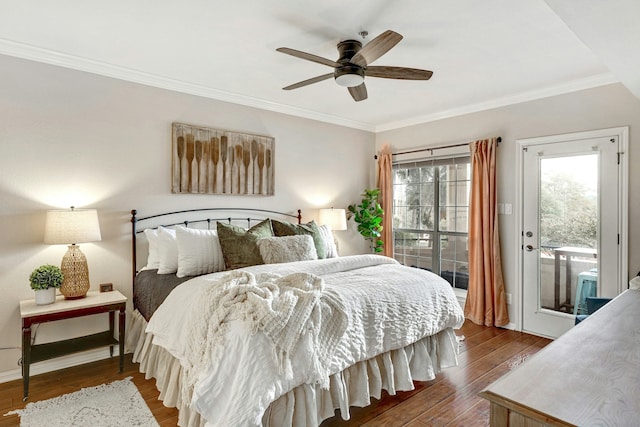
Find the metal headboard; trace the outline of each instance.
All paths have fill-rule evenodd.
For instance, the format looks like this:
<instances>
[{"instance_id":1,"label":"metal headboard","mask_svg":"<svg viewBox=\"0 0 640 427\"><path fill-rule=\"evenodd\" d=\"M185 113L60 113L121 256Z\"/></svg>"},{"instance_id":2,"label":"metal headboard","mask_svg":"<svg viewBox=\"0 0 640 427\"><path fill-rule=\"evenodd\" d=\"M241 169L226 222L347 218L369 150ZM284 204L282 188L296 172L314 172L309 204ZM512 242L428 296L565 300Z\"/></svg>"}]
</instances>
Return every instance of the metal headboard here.
<instances>
[{"instance_id":1,"label":"metal headboard","mask_svg":"<svg viewBox=\"0 0 640 427\"><path fill-rule=\"evenodd\" d=\"M190 226L190 224L207 223L207 228L210 230L212 225L219 221L226 221L230 224L235 221L247 221L247 226L250 227L252 222L261 221L269 217L268 215L271 214L284 218L296 219L299 225L302 221L301 209L297 209L297 215L289 213L263 209L241 208L200 208L168 212L137 218L137 210L131 210L131 222L132 226L131 230L132 244L132 278L135 284L135 279L137 272L137 241L136 236L149 228L156 228L159 226L168 227L178 225ZM208 213L221 212L233 213L236 215L246 213L250 216L221 216L216 218L211 216L206 216L206 218L198 218L166 223L157 223L163 221L162 218L185 216L191 214ZM250 215L263 214L259 219ZM141 223L150 224L149 226L139 226ZM160 221L151 221L158 219Z\"/></svg>"}]
</instances>

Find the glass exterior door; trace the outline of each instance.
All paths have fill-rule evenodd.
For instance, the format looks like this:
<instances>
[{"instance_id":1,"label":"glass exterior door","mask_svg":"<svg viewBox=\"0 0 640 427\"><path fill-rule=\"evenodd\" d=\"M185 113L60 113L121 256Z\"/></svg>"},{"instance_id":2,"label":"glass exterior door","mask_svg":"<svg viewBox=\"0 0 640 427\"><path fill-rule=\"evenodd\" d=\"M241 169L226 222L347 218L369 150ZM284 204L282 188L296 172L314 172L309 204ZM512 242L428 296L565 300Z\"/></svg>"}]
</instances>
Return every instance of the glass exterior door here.
<instances>
[{"instance_id":1,"label":"glass exterior door","mask_svg":"<svg viewBox=\"0 0 640 427\"><path fill-rule=\"evenodd\" d=\"M523 228L522 232L523 310L523 330L555 339L574 325L576 314L585 314L585 299L590 296L616 296L618 285L618 226L618 181L617 146L608 137L524 146L523 165Z\"/></svg>"}]
</instances>

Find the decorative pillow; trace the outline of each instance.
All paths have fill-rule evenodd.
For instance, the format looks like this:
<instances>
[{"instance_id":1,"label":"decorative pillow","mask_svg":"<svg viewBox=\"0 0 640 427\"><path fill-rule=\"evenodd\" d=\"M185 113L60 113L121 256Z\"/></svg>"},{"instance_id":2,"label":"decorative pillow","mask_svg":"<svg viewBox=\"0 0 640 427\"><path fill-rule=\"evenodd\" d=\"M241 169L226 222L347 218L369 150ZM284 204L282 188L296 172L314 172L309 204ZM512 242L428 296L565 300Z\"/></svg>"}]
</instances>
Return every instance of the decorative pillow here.
<instances>
[{"instance_id":1,"label":"decorative pillow","mask_svg":"<svg viewBox=\"0 0 640 427\"><path fill-rule=\"evenodd\" d=\"M310 235L313 239L317 254L318 259L324 259L326 256L326 251L323 240L318 229L317 225L314 220L306 224L294 224L285 222L281 222L276 220L271 220L272 224L274 235L279 237L295 235Z\"/></svg>"},{"instance_id":2,"label":"decorative pillow","mask_svg":"<svg viewBox=\"0 0 640 427\"><path fill-rule=\"evenodd\" d=\"M158 249L159 259L158 274L172 274L177 272L178 264L178 250L175 230L162 227L158 227L157 232L158 243L159 243Z\"/></svg>"},{"instance_id":3,"label":"decorative pillow","mask_svg":"<svg viewBox=\"0 0 640 427\"><path fill-rule=\"evenodd\" d=\"M318 228L326 249L326 258L335 258L339 256L337 247L335 242L333 233L329 225L322 225L318 227Z\"/></svg>"},{"instance_id":4,"label":"decorative pillow","mask_svg":"<svg viewBox=\"0 0 640 427\"><path fill-rule=\"evenodd\" d=\"M311 260L317 259L317 254L313 239L310 235L294 235L296 236L273 237L262 238L256 242L263 260L265 264L271 264L300 261Z\"/></svg>"},{"instance_id":5,"label":"decorative pillow","mask_svg":"<svg viewBox=\"0 0 640 427\"><path fill-rule=\"evenodd\" d=\"M144 231L148 244L148 257L147 262L145 266L142 270L158 269L160 264L160 259L159 248L160 242L158 236L158 229L145 229Z\"/></svg>"},{"instance_id":6,"label":"decorative pillow","mask_svg":"<svg viewBox=\"0 0 640 427\"><path fill-rule=\"evenodd\" d=\"M256 243L258 239L273 236L273 232L270 220L267 219L246 230L238 226L217 222L217 229L225 264L227 270L241 268L253 265L264 264Z\"/></svg>"},{"instance_id":7,"label":"decorative pillow","mask_svg":"<svg viewBox=\"0 0 640 427\"><path fill-rule=\"evenodd\" d=\"M177 277L195 276L210 273L221 271L225 270L225 265L221 247L216 230L212 230L188 228L183 226L176 226L176 235L178 251L178 260Z\"/></svg>"}]
</instances>

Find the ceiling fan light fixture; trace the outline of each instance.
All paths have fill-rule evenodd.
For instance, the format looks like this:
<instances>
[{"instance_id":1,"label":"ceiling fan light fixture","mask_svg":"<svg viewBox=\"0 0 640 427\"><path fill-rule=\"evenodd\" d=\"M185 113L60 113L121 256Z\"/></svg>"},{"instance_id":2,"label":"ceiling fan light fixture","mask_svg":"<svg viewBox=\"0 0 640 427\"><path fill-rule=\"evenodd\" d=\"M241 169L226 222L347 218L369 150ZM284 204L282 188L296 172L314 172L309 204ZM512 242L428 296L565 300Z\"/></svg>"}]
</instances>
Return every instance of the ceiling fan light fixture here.
<instances>
[{"instance_id":1,"label":"ceiling fan light fixture","mask_svg":"<svg viewBox=\"0 0 640 427\"><path fill-rule=\"evenodd\" d=\"M348 65L336 69L334 74L335 80L337 84L343 87L353 87L358 86L364 82L364 72L362 68L356 66Z\"/></svg>"},{"instance_id":2,"label":"ceiling fan light fixture","mask_svg":"<svg viewBox=\"0 0 640 427\"><path fill-rule=\"evenodd\" d=\"M364 82L364 77L357 74L344 74L335 78L336 83L341 86L346 87L353 87L358 86Z\"/></svg>"}]
</instances>

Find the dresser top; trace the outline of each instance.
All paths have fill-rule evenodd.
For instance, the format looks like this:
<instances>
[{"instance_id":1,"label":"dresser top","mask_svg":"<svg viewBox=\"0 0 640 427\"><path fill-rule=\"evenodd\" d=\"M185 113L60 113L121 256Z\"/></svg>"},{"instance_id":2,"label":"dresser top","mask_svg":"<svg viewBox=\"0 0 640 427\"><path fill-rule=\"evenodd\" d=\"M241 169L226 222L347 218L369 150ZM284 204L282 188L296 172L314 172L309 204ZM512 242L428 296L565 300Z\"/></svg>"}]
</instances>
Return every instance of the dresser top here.
<instances>
[{"instance_id":1,"label":"dresser top","mask_svg":"<svg viewBox=\"0 0 640 427\"><path fill-rule=\"evenodd\" d=\"M627 290L581 323L541 350L530 359L489 386L482 392L482 396L492 401L508 401L518 407L574 425L636 425L640 416L640 318L640 290Z\"/></svg>"}]
</instances>

